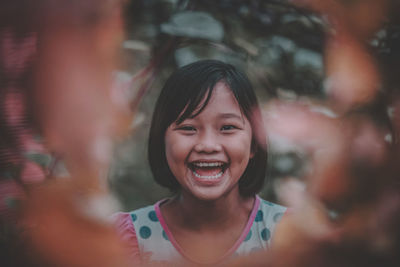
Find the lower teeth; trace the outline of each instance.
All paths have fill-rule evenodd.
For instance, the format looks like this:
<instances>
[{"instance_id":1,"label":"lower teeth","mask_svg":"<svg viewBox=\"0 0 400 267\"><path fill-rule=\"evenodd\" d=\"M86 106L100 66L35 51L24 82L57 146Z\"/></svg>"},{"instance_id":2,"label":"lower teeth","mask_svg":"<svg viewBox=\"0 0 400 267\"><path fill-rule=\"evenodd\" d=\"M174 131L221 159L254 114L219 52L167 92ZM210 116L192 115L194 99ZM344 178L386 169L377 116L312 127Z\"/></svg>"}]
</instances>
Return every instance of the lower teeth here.
<instances>
[{"instance_id":1,"label":"lower teeth","mask_svg":"<svg viewBox=\"0 0 400 267\"><path fill-rule=\"evenodd\" d=\"M211 176L204 176L197 174L199 173L193 172L194 174L197 178L206 179L216 179L222 176L223 172L221 172L215 175Z\"/></svg>"}]
</instances>

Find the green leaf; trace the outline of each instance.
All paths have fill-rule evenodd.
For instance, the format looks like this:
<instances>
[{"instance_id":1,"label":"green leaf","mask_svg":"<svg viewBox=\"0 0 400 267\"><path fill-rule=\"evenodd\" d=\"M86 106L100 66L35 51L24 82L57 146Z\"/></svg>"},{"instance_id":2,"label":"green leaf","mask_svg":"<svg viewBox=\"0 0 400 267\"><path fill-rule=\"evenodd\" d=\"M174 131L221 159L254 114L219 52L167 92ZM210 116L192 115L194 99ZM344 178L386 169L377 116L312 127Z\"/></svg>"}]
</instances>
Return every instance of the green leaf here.
<instances>
[{"instance_id":1,"label":"green leaf","mask_svg":"<svg viewBox=\"0 0 400 267\"><path fill-rule=\"evenodd\" d=\"M161 31L164 33L176 36L205 39L218 42L222 40L224 35L224 30L222 24L211 16L210 14L203 12L184 11L184 12L177 13L171 17L170 21L161 25Z\"/></svg>"},{"instance_id":2,"label":"green leaf","mask_svg":"<svg viewBox=\"0 0 400 267\"><path fill-rule=\"evenodd\" d=\"M33 162L34 162L43 167L45 167L49 166L52 159L52 157L51 156L47 154L35 153L26 153L25 156L28 159Z\"/></svg>"}]
</instances>

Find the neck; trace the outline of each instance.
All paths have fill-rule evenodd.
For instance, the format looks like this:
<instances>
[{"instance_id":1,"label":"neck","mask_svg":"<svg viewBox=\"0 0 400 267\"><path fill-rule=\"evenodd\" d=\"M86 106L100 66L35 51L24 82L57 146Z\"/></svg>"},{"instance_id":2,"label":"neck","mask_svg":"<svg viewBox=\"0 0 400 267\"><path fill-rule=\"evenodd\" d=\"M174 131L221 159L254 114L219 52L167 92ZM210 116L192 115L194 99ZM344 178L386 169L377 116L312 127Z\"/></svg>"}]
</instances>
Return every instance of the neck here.
<instances>
[{"instance_id":1,"label":"neck","mask_svg":"<svg viewBox=\"0 0 400 267\"><path fill-rule=\"evenodd\" d=\"M184 192L176 196L169 204L169 208L170 214L174 216L182 227L189 228L195 231L199 231L212 229L218 232L221 228L223 229L235 221L242 221L247 219L253 207L255 199L254 197L249 197L245 198L241 196L237 189L237 192L233 192L216 200L202 200ZM243 218L243 220L238 220L239 218Z\"/></svg>"}]
</instances>

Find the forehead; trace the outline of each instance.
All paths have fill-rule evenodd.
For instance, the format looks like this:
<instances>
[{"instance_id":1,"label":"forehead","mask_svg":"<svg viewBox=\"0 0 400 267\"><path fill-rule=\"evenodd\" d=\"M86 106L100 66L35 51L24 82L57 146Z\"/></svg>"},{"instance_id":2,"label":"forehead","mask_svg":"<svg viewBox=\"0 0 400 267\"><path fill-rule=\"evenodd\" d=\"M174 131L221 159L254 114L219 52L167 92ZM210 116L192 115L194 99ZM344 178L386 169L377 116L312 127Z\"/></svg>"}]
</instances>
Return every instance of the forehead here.
<instances>
[{"instance_id":1,"label":"forehead","mask_svg":"<svg viewBox=\"0 0 400 267\"><path fill-rule=\"evenodd\" d=\"M235 113L238 115L242 115L241 109L238 102L233 93L229 87L225 82L219 82L215 85L208 103L205 103L208 95L204 96L202 100L193 112L193 114L197 114L200 109L203 109L198 115L209 110L212 112L227 113Z\"/></svg>"},{"instance_id":2,"label":"forehead","mask_svg":"<svg viewBox=\"0 0 400 267\"><path fill-rule=\"evenodd\" d=\"M240 109L238 102L233 93L229 87L225 82L218 82L215 86L209 102L207 106L209 105L213 105L224 106L226 107L227 105Z\"/></svg>"}]
</instances>

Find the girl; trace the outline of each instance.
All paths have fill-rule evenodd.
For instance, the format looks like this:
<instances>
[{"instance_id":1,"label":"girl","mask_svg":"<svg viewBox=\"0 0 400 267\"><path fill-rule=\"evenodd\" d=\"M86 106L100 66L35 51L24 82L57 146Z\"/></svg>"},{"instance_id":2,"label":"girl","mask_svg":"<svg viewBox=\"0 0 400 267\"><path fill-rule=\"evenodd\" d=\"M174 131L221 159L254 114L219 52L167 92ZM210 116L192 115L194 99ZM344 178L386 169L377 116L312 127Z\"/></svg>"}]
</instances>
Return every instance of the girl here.
<instances>
[{"instance_id":1,"label":"girl","mask_svg":"<svg viewBox=\"0 0 400 267\"><path fill-rule=\"evenodd\" d=\"M137 262L145 263L164 262L179 262L183 265L218 265L237 255L244 255L260 249L268 248L275 225L280 220L286 208L260 199L256 194L262 187L266 171L267 154L265 149L266 145L259 107L251 85L247 77L231 65L215 60L204 60L190 64L179 69L168 79L159 96L153 116L150 132L148 149L150 166L156 181L174 192L174 197L162 200L153 205L128 213L117 214L117 226L121 235L130 245L131 252ZM259 131L255 139L255 128Z\"/></svg>"}]
</instances>

